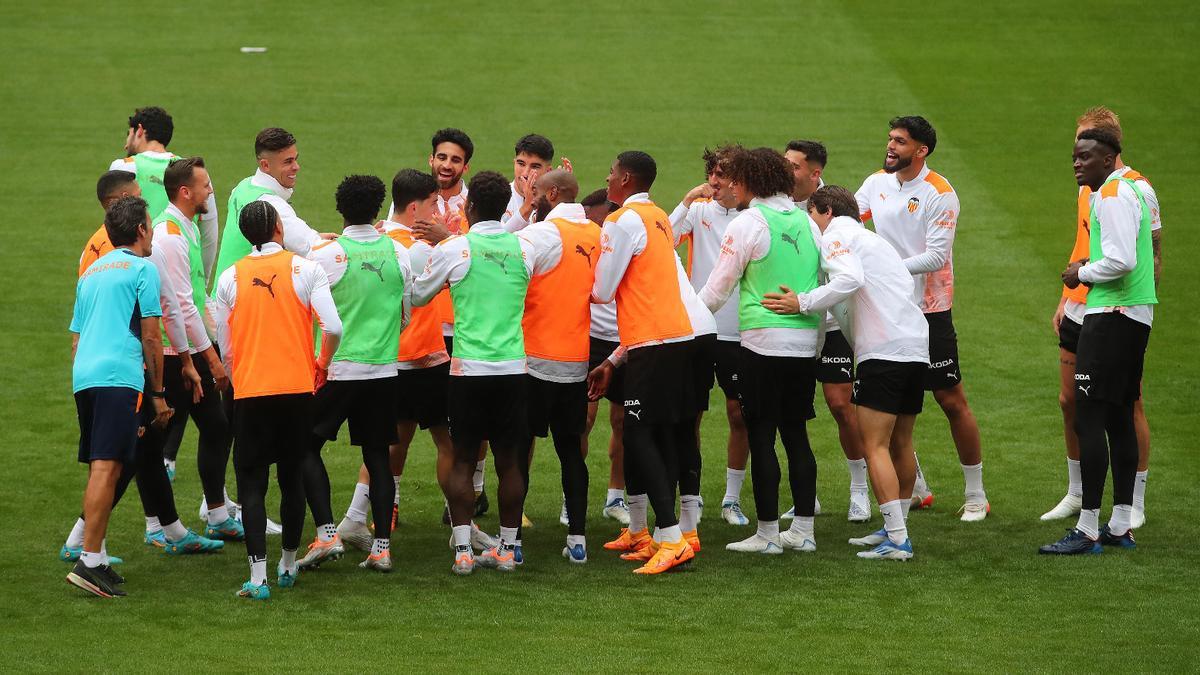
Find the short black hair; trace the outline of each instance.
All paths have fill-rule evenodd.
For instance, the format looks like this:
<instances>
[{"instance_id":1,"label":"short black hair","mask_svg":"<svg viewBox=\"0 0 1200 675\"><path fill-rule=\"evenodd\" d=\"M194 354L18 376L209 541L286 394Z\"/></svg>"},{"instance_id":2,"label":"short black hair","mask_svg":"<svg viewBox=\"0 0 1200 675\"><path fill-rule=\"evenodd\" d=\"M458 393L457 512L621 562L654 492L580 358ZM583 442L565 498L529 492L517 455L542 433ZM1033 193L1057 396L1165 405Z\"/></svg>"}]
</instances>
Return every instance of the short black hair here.
<instances>
[{"instance_id":1,"label":"short black hair","mask_svg":"<svg viewBox=\"0 0 1200 675\"><path fill-rule=\"evenodd\" d=\"M345 177L336 189L335 196L337 210L349 224L372 224L379 213L386 195L384 183L378 177L371 175L351 175Z\"/></svg>"},{"instance_id":2,"label":"short black hair","mask_svg":"<svg viewBox=\"0 0 1200 675\"><path fill-rule=\"evenodd\" d=\"M238 221L240 230L252 246L259 247L271 240L274 233L275 226L279 219L279 215L274 206L264 200L255 200L245 205L240 212Z\"/></svg>"},{"instance_id":3,"label":"short black hair","mask_svg":"<svg viewBox=\"0 0 1200 675\"><path fill-rule=\"evenodd\" d=\"M603 203L608 203L610 213L620 207L607 200L607 188L601 188L587 195L580 201L580 205L586 208L597 206Z\"/></svg>"},{"instance_id":4,"label":"short black hair","mask_svg":"<svg viewBox=\"0 0 1200 675\"><path fill-rule=\"evenodd\" d=\"M752 195L763 198L778 194L790 195L794 188L795 179L791 166L779 151L765 146L755 149L738 152L733 157L730 163L731 178L745 186Z\"/></svg>"},{"instance_id":5,"label":"short black hair","mask_svg":"<svg viewBox=\"0 0 1200 675\"><path fill-rule=\"evenodd\" d=\"M136 183L136 174L122 170L110 170L101 175L97 182L96 189L97 197L101 204L102 204L109 198L131 183Z\"/></svg>"},{"instance_id":6,"label":"short black hair","mask_svg":"<svg viewBox=\"0 0 1200 675\"><path fill-rule=\"evenodd\" d=\"M931 156L935 149L937 142L936 132L932 125L923 116L901 116L892 119L889 123L889 129L903 129L916 141L928 147L927 156Z\"/></svg>"},{"instance_id":7,"label":"short black hair","mask_svg":"<svg viewBox=\"0 0 1200 675\"><path fill-rule=\"evenodd\" d=\"M853 194L844 187L835 185L826 185L817 189L808 199L808 207L818 213L822 213L832 210L832 215L849 217L861 222L858 204Z\"/></svg>"},{"instance_id":8,"label":"short black hair","mask_svg":"<svg viewBox=\"0 0 1200 675\"><path fill-rule=\"evenodd\" d=\"M130 245L137 241L139 228L147 225L148 213L148 206L146 201L139 197L128 196L120 199L111 205L106 211L104 221L105 230L111 243L116 247Z\"/></svg>"},{"instance_id":9,"label":"short black hair","mask_svg":"<svg viewBox=\"0 0 1200 675\"><path fill-rule=\"evenodd\" d=\"M196 168L205 168L203 157L196 156L187 158L177 158L170 161L163 175L163 186L169 199L174 199L180 187L190 184L193 179Z\"/></svg>"},{"instance_id":10,"label":"short black hair","mask_svg":"<svg viewBox=\"0 0 1200 675\"><path fill-rule=\"evenodd\" d=\"M492 171L482 171L473 176L468 185L468 192L467 201L473 206L480 221L499 220L502 216L511 197L511 188L508 180L499 173Z\"/></svg>"},{"instance_id":11,"label":"short black hair","mask_svg":"<svg viewBox=\"0 0 1200 675\"><path fill-rule=\"evenodd\" d=\"M1115 134L1107 130L1096 127L1082 131L1077 137L1077 140L1092 140L1107 147L1114 152L1115 155L1120 155L1122 151L1121 143Z\"/></svg>"},{"instance_id":12,"label":"short black hair","mask_svg":"<svg viewBox=\"0 0 1200 675\"><path fill-rule=\"evenodd\" d=\"M257 135L255 141L255 153L256 157L260 157L265 152L273 152L282 150L292 146L296 145L296 139L291 133L284 129L276 127L262 129Z\"/></svg>"},{"instance_id":13,"label":"short black hair","mask_svg":"<svg viewBox=\"0 0 1200 675\"><path fill-rule=\"evenodd\" d=\"M824 168L827 162L827 150L821 142L812 140L792 140L786 145L786 150L800 152L804 154L807 161Z\"/></svg>"},{"instance_id":14,"label":"short black hair","mask_svg":"<svg viewBox=\"0 0 1200 675\"><path fill-rule=\"evenodd\" d=\"M617 164L633 176L638 186L647 191L653 184L657 175L657 168L655 160L648 154L642 151L631 150L620 153L617 157Z\"/></svg>"},{"instance_id":15,"label":"short black hair","mask_svg":"<svg viewBox=\"0 0 1200 675\"><path fill-rule=\"evenodd\" d=\"M437 146L446 142L450 142L460 146L464 152L464 162L469 163L473 155L474 147L473 143L468 135L460 129L454 128L446 128L436 131L431 140L432 152L436 152Z\"/></svg>"},{"instance_id":16,"label":"short black hair","mask_svg":"<svg viewBox=\"0 0 1200 675\"><path fill-rule=\"evenodd\" d=\"M514 153L516 155L523 153L527 153L539 157L548 162L554 159L554 150L553 145L549 139L541 135L535 134L527 134L519 139L515 144Z\"/></svg>"},{"instance_id":17,"label":"short black hair","mask_svg":"<svg viewBox=\"0 0 1200 675\"><path fill-rule=\"evenodd\" d=\"M173 119L162 107L151 106L137 109L128 119L129 129L135 129L140 125L144 130L146 139L160 142L164 147L168 146L173 136Z\"/></svg>"},{"instance_id":18,"label":"short black hair","mask_svg":"<svg viewBox=\"0 0 1200 675\"><path fill-rule=\"evenodd\" d=\"M402 169L394 177L392 183L392 197L394 210L398 212L404 209L412 202L426 199L438 190L436 180L430 174L413 169Z\"/></svg>"}]
</instances>

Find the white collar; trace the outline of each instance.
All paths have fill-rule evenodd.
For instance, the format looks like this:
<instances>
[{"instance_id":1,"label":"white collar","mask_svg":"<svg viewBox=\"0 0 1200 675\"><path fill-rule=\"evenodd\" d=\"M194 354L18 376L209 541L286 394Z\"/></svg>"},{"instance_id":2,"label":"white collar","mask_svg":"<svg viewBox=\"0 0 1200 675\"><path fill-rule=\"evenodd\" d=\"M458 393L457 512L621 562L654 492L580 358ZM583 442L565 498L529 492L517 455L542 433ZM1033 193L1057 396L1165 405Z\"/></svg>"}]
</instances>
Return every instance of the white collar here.
<instances>
[{"instance_id":1,"label":"white collar","mask_svg":"<svg viewBox=\"0 0 1200 675\"><path fill-rule=\"evenodd\" d=\"M270 241L262 245L261 249L254 247L253 246L250 255L256 257L269 255L284 250L284 248L279 244L273 241Z\"/></svg>"},{"instance_id":2,"label":"white collar","mask_svg":"<svg viewBox=\"0 0 1200 675\"><path fill-rule=\"evenodd\" d=\"M577 203L560 203L551 210L542 220L549 220L555 218L561 218L569 220L586 220L586 214L583 206Z\"/></svg>"},{"instance_id":3,"label":"white collar","mask_svg":"<svg viewBox=\"0 0 1200 675\"><path fill-rule=\"evenodd\" d=\"M640 192L632 195L623 202L622 206L627 206L632 203L651 203L651 201L648 192Z\"/></svg>"},{"instance_id":4,"label":"white collar","mask_svg":"<svg viewBox=\"0 0 1200 675\"><path fill-rule=\"evenodd\" d=\"M479 234L490 234L507 232L498 220L479 221L470 226L470 231Z\"/></svg>"},{"instance_id":5,"label":"white collar","mask_svg":"<svg viewBox=\"0 0 1200 675\"><path fill-rule=\"evenodd\" d=\"M263 187L268 188L277 196L287 201L291 199L294 189L284 188L275 178L264 172L260 169L256 169L256 172L251 182Z\"/></svg>"}]
</instances>

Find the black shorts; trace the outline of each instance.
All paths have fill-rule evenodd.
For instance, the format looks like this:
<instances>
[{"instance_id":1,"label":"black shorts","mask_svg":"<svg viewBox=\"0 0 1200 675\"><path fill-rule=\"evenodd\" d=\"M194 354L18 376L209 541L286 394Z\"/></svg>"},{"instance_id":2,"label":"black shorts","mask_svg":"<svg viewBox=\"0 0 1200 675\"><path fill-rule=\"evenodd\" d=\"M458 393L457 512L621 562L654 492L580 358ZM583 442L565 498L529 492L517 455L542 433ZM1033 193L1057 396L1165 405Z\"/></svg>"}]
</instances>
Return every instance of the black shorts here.
<instances>
[{"instance_id":1,"label":"black shorts","mask_svg":"<svg viewBox=\"0 0 1200 675\"><path fill-rule=\"evenodd\" d=\"M957 338L950 310L925 314L929 327L929 348L930 364L925 375L924 389L932 391L951 388L961 383L962 377L959 361Z\"/></svg>"},{"instance_id":2,"label":"black shorts","mask_svg":"<svg viewBox=\"0 0 1200 675\"><path fill-rule=\"evenodd\" d=\"M695 420L695 396L693 392L694 378L689 376L693 351L692 340L645 346L628 350L624 388L625 424L672 424L687 419Z\"/></svg>"},{"instance_id":3,"label":"black shorts","mask_svg":"<svg viewBox=\"0 0 1200 675\"><path fill-rule=\"evenodd\" d=\"M454 338L453 334L449 335L443 335L444 343L447 354L452 356L453 350L453 346Z\"/></svg>"},{"instance_id":4,"label":"black shorts","mask_svg":"<svg viewBox=\"0 0 1200 675\"><path fill-rule=\"evenodd\" d=\"M739 353L739 398L745 418L749 421L774 421L799 418L807 421L815 417L814 402L816 379L816 357L783 357L761 355L741 346Z\"/></svg>"},{"instance_id":5,"label":"black shorts","mask_svg":"<svg viewBox=\"0 0 1200 675\"><path fill-rule=\"evenodd\" d=\"M312 435L311 427L303 421L310 419L313 394L286 394L236 399L233 404L233 431L234 435L233 460L235 468L255 468L272 464L285 459L299 459L308 450Z\"/></svg>"},{"instance_id":6,"label":"black shorts","mask_svg":"<svg viewBox=\"0 0 1200 675\"><path fill-rule=\"evenodd\" d=\"M315 435L330 441L335 440L343 423L348 421L350 443L358 447L388 445L397 442L396 405L397 377L389 377L361 380L330 380L316 392L313 398L312 417L312 430Z\"/></svg>"},{"instance_id":7,"label":"black shorts","mask_svg":"<svg viewBox=\"0 0 1200 675\"><path fill-rule=\"evenodd\" d=\"M920 362L896 362L877 359L869 359L858 364L857 375L853 385L852 401L857 405L886 413L898 415L916 415L921 412L925 393L925 381L928 365Z\"/></svg>"},{"instance_id":8,"label":"black shorts","mask_svg":"<svg viewBox=\"0 0 1200 675\"><path fill-rule=\"evenodd\" d=\"M713 334L698 337L693 340L695 350L692 362L692 367L695 378L693 386L697 399L697 412L709 410L709 396L715 380L727 400L736 400L740 344L735 341L721 341Z\"/></svg>"},{"instance_id":9,"label":"black shorts","mask_svg":"<svg viewBox=\"0 0 1200 675\"><path fill-rule=\"evenodd\" d=\"M1080 335L1082 324L1076 322L1068 317L1064 316L1061 321L1059 327L1059 344L1060 348L1073 354L1077 354Z\"/></svg>"},{"instance_id":10,"label":"black shorts","mask_svg":"<svg viewBox=\"0 0 1200 675\"><path fill-rule=\"evenodd\" d=\"M514 447L527 438L527 392L526 375L522 374L507 375L451 376L448 387L449 393L449 423L452 440L456 449L473 447L476 454L480 444L487 439L495 447Z\"/></svg>"},{"instance_id":11,"label":"black shorts","mask_svg":"<svg viewBox=\"0 0 1200 675\"><path fill-rule=\"evenodd\" d=\"M140 393L131 387L88 387L74 394L80 431L78 450L78 461L85 464L95 460L113 460L125 464L133 462L136 457L138 431L141 421L138 409Z\"/></svg>"},{"instance_id":12,"label":"black shorts","mask_svg":"<svg viewBox=\"0 0 1200 675\"><path fill-rule=\"evenodd\" d=\"M436 427L444 427L448 425L448 395L450 364L447 362L433 367L397 371L396 385L397 421L404 422L416 422L422 430Z\"/></svg>"},{"instance_id":13,"label":"black shorts","mask_svg":"<svg viewBox=\"0 0 1200 675\"><path fill-rule=\"evenodd\" d=\"M559 434L582 434L586 426L587 402L587 381L567 383L560 383L543 380L526 374L527 394L528 431L531 435L544 438L551 432Z\"/></svg>"},{"instance_id":14,"label":"black shorts","mask_svg":"<svg viewBox=\"0 0 1200 675\"><path fill-rule=\"evenodd\" d=\"M600 339L595 337L590 337L589 372L597 367L606 360L618 347L620 343ZM611 403L622 405L624 401L624 381L625 367L623 365L614 369L605 397Z\"/></svg>"},{"instance_id":15,"label":"black shorts","mask_svg":"<svg viewBox=\"0 0 1200 675\"><path fill-rule=\"evenodd\" d=\"M848 384L854 382L853 372L854 366L853 349L841 330L833 330L825 333L824 344L817 364L816 377L819 382L829 384Z\"/></svg>"},{"instance_id":16,"label":"black shorts","mask_svg":"<svg viewBox=\"0 0 1200 675\"><path fill-rule=\"evenodd\" d=\"M1143 372L1144 359L1151 328L1118 312L1088 314L1084 320L1079 339L1075 370L1076 399L1098 400L1120 405L1129 405L1140 398L1140 384Z\"/></svg>"}]
</instances>

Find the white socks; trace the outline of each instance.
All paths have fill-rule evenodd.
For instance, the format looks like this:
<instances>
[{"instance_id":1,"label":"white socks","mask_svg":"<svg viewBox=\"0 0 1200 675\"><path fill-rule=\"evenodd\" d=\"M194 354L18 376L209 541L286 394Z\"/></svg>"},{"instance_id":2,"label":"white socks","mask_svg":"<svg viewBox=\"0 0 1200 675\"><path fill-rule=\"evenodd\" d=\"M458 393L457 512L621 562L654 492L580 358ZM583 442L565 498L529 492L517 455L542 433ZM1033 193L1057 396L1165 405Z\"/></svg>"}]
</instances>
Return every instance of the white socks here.
<instances>
[{"instance_id":1,"label":"white socks","mask_svg":"<svg viewBox=\"0 0 1200 675\"><path fill-rule=\"evenodd\" d=\"M1098 523L1099 513L1099 509L1081 509L1076 527L1079 530L1091 539L1096 539L1099 535L1099 527ZM1114 518L1115 516L1115 507L1114 509Z\"/></svg>"},{"instance_id":2,"label":"white socks","mask_svg":"<svg viewBox=\"0 0 1200 675\"><path fill-rule=\"evenodd\" d=\"M808 517L796 516L793 520L789 528L790 532L805 539L814 539L814 517Z\"/></svg>"},{"instance_id":3,"label":"white socks","mask_svg":"<svg viewBox=\"0 0 1200 675\"><path fill-rule=\"evenodd\" d=\"M1144 471L1138 471L1136 474L1133 497L1133 509L1144 512L1145 508L1145 491L1146 487L1148 470Z\"/></svg>"},{"instance_id":4,"label":"white socks","mask_svg":"<svg viewBox=\"0 0 1200 675\"><path fill-rule=\"evenodd\" d=\"M606 496L606 505L611 503L617 499L624 499L624 490L619 488L608 488Z\"/></svg>"},{"instance_id":5,"label":"white socks","mask_svg":"<svg viewBox=\"0 0 1200 675\"><path fill-rule=\"evenodd\" d=\"M251 576L250 580L254 585L259 586L267 583L266 570L266 559L256 560L252 557L250 557Z\"/></svg>"},{"instance_id":6,"label":"white socks","mask_svg":"<svg viewBox=\"0 0 1200 675\"><path fill-rule=\"evenodd\" d=\"M371 555L377 556L390 551L390 539L374 538L372 544Z\"/></svg>"},{"instance_id":7,"label":"white socks","mask_svg":"<svg viewBox=\"0 0 1200 675\"><path fill-rule=\"evenodd\" d=\"M684 532L691 532L696 530L699 519L700 507L700 497L697 495L682 495L680 498L680 517L679 521L680 529Z\"/></svg>"},{"instance_id":8,"label":"white socks","mask_svg":"<svg viewBox=\"0 0 1200 675\"><path fill-rule=\"evenodd\" d=\"M884 527L890 541L898 546L908 539L908 535L902 505L903 500L897 499L879 505L880 512L884 515Z\"/></svg>"},{"instance_id":9,"label":"white socks","mask_svg":"<svg viewBox=\"0 0 1200 675\"><path fill-rule=\"evenodd\" d=\"M461 525L452 527L452 532L455 548L463 546L470 547L471 525Z\"/></svg>"},{"instance_id":10,"label":"white socks","mask_svg":"<svg viewBox=\"0 0 1200 675\"><path fill-rule=\"evenodd\" d=\"M627 529L631 532L639 532L647 529L648 498L646 494L628 495L627 502L630 513L630 523Z\"/></svg>"},{"instance_id":11,"label":"white socks","mask_svg":"<svg viewBox=\"0 0 1200 675\"><path fill-rule=\"evenodd\" d=\"M512 546L518 543L517 538L517 534L518 528L514 527L502 527L500 529L500 542L501 546Z\"/></svg>"},{"instance_id":12,"label":"white socks","mask_svg":"<svg viewBox=\"0 0 1200 675\"><path fill-rule=\"evenodd\" d=\"M81 518L77 518L77 520L73 526L66 541L66 546L73 548L82 548L84 540L85 521Z\"/></svg>"},{"instance_id":13,"label":"white socks","mask_svg":"<svg viewBox=\"0 0 1200 675\"><path fill-rule=\"evenodd\" d=\"M355 487L353 496L350 505L347 510L345 516L348 519L364 525L367 523L367 511L369 508L369 485L361 483L357 483Z\"/></svg>"},{"instance_id":14,"label":"white socks","mask_svg":"<svg viewBox=\"0 0 1200 675\"><path fill-rule=\"evenodd\" d=\"M93 553L94 552L83 551L81 554L81 559L87 568L95 568L107 563L106 557L103 552Z\"/></svg>"},{"instance_id":15,"label":"white socks","mask_svg":"<svg viewBox=\"0 0 1200 675\"><path fill-rule=\"evenodd\" d=\"M859 492L866 492L868 488L867 477L867 465L865 459L851 460L847 459L847 463L850 476L850 490L852 493Z\"/></svg>"},{"instance_id":16,"label":"white socks","mask_svg":"<svg viewBox=\"0 0 1200 675\"><path fill-rule=\"evenodd\" d=\"M1113 505L1112 513L1108 525L1110 531L1113 535L1120 536L1128 532L1131 526L1131 521L1132 505Z\"/></svg>"},{"instance_id":17,"label":"white socks","mask_svg":"<svg viewBox=\"0 0 1200 675\"><path fill-rule=\"evenodd\" d=\"M739 470L731 468L727 468L726 475L726 491L722 501L723 503L740 502L740 494L745 477L746 469Z\"/></svg>"},{"instance_id":18,"label":"white socks","mask_svg":"<svg viewBox=\"0 0 1200 675\"><path fill-rule=\"evenodd\" d=\"M930 492L925 479L916 454L914 452L914 461L916 469L916 477L914 487L914 494L922 496Z\"/></svg>"},{"instance_id":19,"label":"white socks","mask_svg":"<svg viewBox=\"0 0 1200 675\"><path fill-rule=\"evenodd\" d=\"M568 535L566 541L567 548L573 548L577 545L582 545L586 551L586 539L584 535Z\"/></svg>"},{"instance_id":20,"label":"white socks","mask_svg":"<svg viewBox=\"0 0 1200 675\"><path fill-rule=\"evenodd\" d=\"M162 530L162 526L158 517L156 516L148 516L145 518L146 524L146 533L153 533Z\"/></svg>"},{"instance_id":21,"label":"white socks","mask_svg":"<svg viewBox=\"0 0 1200 675\"><path fill-rule=\"evenodd\" d=\"M982 463L974 465L961 465L964 477L965 487L965 495L967 503L981 503L986 502L986 496L983 485L982 472Z\"/></svg>"},{"instance_id":22,"label":"white socks","mask_svg":"<svg viewBox=\"0 0 1200 675\"><path fill-rule=\"evenodd\" d=\"M285 572L295 575L297 571L297 565L296 561L297 551L283 549L281 553L281 565L284 569Z\"/></svg>"},{"instance_id":23,"label":"white socks","mask_svg":"<svg viewBox=\"0 0 1200 675\"><path fill-rule=\"evenodd\" d=\"M757 535L771 541L778 542L779 534L779 520L769 521L765 521L759 520L757 524Z\"/></svg>"},{"instance_id":24,"label":"white socks","mask_svg":"<svg viewBox=\"0 0 1200 675\"><path fill-rule=\"evenodd\" d=\"M208 509L207 514L207 522L211 525L218 525L229 519L228 507L223 503L221 506Z\"/></svg>"},{"instance_id":25,"label":"white socks","mask_svg":"<svg viewBox=\"0 0 1200 675\"><path fill-rule=\"evenodd\" d=\"M1067 458L1068 472L1068 484L1067 495L1082 498L1082 484L1080 462L1079 460L1074 460Z\"/></svg>"},{"instance_id":26,"label":"white socks","mask_svg":"<svg viewBox=\"0 0 1200 675\"><path fill-rule=\"evenodd\" d=\"M319 542L328 542L333 540L336 535L336 526L330 523L328 524L324 524L317 526L317 537Z\"/></svg>"},{"instance_id":27,"label":"white socks","mask_svg":"<svg viewBox=\"0 0 1200 675\"><path fill-rule=\"evenodd\" d=\"M912 504L911 498L907 499L902 498L898 501L900 501L902 513L906 522L909 515Z\"/></svg>"},{"instance_id":28,"label":"white socks","mask_svg":"<svg viewBox=\"0 0 1200 675\"><path fill-rule=\"evenodd\" d=\"M179 519L162 527L165 537L172 542L177 542L181 541L187 536L188 532L186 528L182 524Z\"/></svg>"},{"instance_id":29,"label":"white socks","mask_svg":"<svg viewBox=\"0 0 1200 675\"><path fill-rule=\"evenodd\" d=\"M394 484L395 488L394 493L394 505L398 506L399 502L399 490L400 476L396 475L393 475Z\"/></svg>"},{"instance_id":30,"label":"white socks","mask_svg":"<svg viewBox=\"0 0 1200 675\"><path fill-rule=\"evenodd\" d=\"M484 488L484 479L486 463L486 459L477 461L475 471L473 477L473 486L476 493L482 492Z\"/></svg>"},{"instance_id":31,"label":"white socks","mask_svg":"<svg viewBox=\"0 0 1200 675\"><path fill-rule=\"evenodd\" d=\"M682 538L682 532L680 527L678 524L667 528L658 529L658 536L655 538L661 543L678 543Z\"/></svg>"}]
</instances>

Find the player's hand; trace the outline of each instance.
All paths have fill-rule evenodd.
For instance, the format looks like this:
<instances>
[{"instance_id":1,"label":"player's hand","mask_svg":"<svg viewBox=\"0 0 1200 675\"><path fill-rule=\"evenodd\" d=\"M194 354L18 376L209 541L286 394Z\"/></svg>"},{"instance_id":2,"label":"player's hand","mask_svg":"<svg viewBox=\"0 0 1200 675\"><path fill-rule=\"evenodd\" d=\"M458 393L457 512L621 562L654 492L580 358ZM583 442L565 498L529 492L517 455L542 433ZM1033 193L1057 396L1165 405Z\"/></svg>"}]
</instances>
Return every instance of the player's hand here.
<instances>
[{"instance_id":1,"label":"player's hand","mask_svg":"<svg viewBox=\"0 0 1200 675\"><path fill-rule=\"evenodd\" d=\"M517 184L518 190L526 203L530 203L535 199L534 190L534 186L539 176L538 170L530 170Z\"/></svg>"},{"instance_id":2,"label":"player's hand","mask_svg":"<svg viewBox=\"0 0 1200 675\"><path fill-rule=\"evenodd\" d=\"M799 298L796 293L786 286L780 285L781 293L766 293L761 303L763 307L775 313L784 315L801 313Z\"/></svg>"},{"instance_id":3,"label":"player's hand","mask_svg":"<svg viewBox=\"0 0 1200 675\"><path fill-rule=\"evenodd\" d=\"M565 155L562 159L562 163L557 168L568 172L569 173L573 173L573 166L571 162Z\"/></svg>"},{"instance_id":4,"label":"player's hand","mask_svg":"<svg viewBox=\"0 0 1200 675\"><path fill-rule=\"evenodd\" d=\"M203 387L201 377L190 359L183 363L181 371L183 379L183 384L184 388L192 393L193 403L197 403L203 398Z\"/></svg>"},{"instance_id":5,"label":"player's hand","mask_svg":"<svg viewBox=\"0 0 1200 675\"><path fill-rule=\"evenodd\" d=\"M386 231L386 220L380 220L376 222L374 226L377 232L383 235Z\"/></svg>"},{"instance_id":6,"label":"player's hand","mask_svg":"<svg viewBox=\"0 0 1200 675\"><path fill-rule=\"evenodd\" d=\"M690 206L696 199L703 198L711 198L714 192L711 186L707 183L703 183L688 192L683 201L684 206Z\"/></svg>"},{"instance_id":7,"label":"player's hand","mask_svg":"<svg viewBox=\"0 0 1200 675\"><path fill-rule=\"evenodd\" d=\"M314 389L318 390L324 386L328 379L328 371L327 367L322 365L318 360L315 364L315 376Z\"/></svg>"},{"instance_id":8,"label":"player's hand","mask_svg":"<svg viewBox=\"0 0 1200 675\"><path fill-rule=\"evenodd\" d=\"M1052 325L1055 335L1059 333L1062 320L1065 314L1065 297L1059 303L1052 318Z\"/></svg>"},{"instance_id":9,"label":"player's hand","mask_svg":"<svg viewBox=\"0 0 1200 675\"><path fill-rule=\"evenodd\" d=\"M215 387L219 391L224 391L228 389L230 385L230 381L223 365L219 359L214 359L209 365Z\"/></svg>"},{"instance_id":10,"label":"player's hand","mask_svg":"<svg viewBox=\"0 0 1200 675\"><path fill-rule=\"evenodd\" d=\"M588 388L588 397L590 401L598 401L607 391L615 368L610 361L606 360L588 374L587 380Z\"/></svg>"},{"instance_id":11,"label":"player's hand","mask_svg":"<svg viewBox=\"0 0 1200 675\"><path fill-rule=\"evenodd\" d=\"M1081 283L1078 274L1080 268L1087 262L1082 260L1070 263L1062 273L1062 281L1067 288L1074 289L1078 287Z\"/></svg>"},{"instance_id":12,"label":"player's hand","mask_svg":"<svg viewBox=\"0 0 1200 675\"><path fill-rule=\"evenodd\" d=\"M151 397L153 404L155 413L155 417L152 423L155 428L164 429L167 425L174 412L168 405L165 399L160 397Z\"/></svg>"},{"instance_id":13,"label":"player's hand","mask_svg":"<svg viewBox=\"0 0 1200 675\"><path fill-rule=\"evenodd\" d=\"M336 233L319 233L320 238L324 240L336 240L340 235Z\"/></svg>"},{"instance_id":14,"label":"player's hand","mask_svg":"<svg viewBox=\"0 0 1200 675\"><path fill-rule=\"evenodd\" d=\"M447 219L439 214L435 214L433 222L425 220L418 220L414 222L413 232L416 237L427 242L431 245L435 245L449 237L450 233Z\"/></svg>"}]
</instances>

